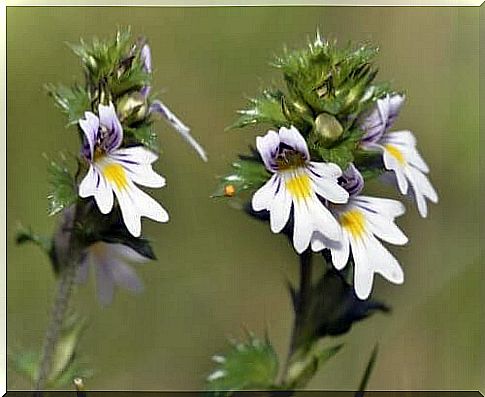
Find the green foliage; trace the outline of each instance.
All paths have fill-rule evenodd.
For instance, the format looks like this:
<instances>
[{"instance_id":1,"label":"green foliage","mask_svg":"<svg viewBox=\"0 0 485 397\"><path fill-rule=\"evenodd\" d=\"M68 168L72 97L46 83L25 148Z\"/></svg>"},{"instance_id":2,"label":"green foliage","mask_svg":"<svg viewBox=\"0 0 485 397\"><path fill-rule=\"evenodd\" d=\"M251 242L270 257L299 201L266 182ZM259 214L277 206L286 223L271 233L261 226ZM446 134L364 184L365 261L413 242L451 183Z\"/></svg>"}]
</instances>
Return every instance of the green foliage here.
<instances>
[{"instance_id":1,"label":"green foliage","mask_svg":"<svg viewBox=\"0 0 485 397\"><path fill-rule=\"evenodd\" d=\"M27 243L32 243L37 246L43 251L49 256L52 248L52 239L48 237L41 235L35 233L31 227L27 228L21 225L19 225L16 232L15 239L15 243L19 245Z\"/></svg>"},{"instance_id":2,"label":"green foliage","mask_svg":"<svg viewBox=\"0 0 485 397\"><path fill-rule=\"evenodd\" d=\"M305 386L308 382L316 373L319 368L340 351L344 344L340 344L330 347L326 347L321 343L316 342L305 354L295 355L290 366L289 365L288 374L284 387L285 389L301 388Z\"/></svg>"},{"instance_id":3,"label":"green foliage","mask_svg":"<svg viewBox=\"0 0 485 397\"><path fill-rule=\"evenodd\" d=\"M347 168L350 162L354 161L354 153L359 143L361 133L359 129L355 129L350 131L339 140L334 143L329 147L320 146L317 140L318 139L312 140L312 135L310 138L309 147L314 156L319 158L320 161L332 162L338 165L343 171Z\"/></svg>"},{"instance_id":4,"label":"green foliage","mask_svg":"<svg viewBox=\"0 0 485 397\"><path fill-rule=\"evenodd\" d=\"M251 189L256 189L263 185L269 178L269 174L262 162L254 158L242 158L232 164L233 172L220 178L220 182L213 196L216 197L228 196L226 189L227 186L232 186L235 194Z\"/></svg>"},{"instance_id":5,"label":"green foliage","mask_svg":"<svg viewBox=\"0 0 485 397\"><path fill-rule=\"evenodd\" d=\"M49 215L53 215L58 213L73 204L78 199L75 178L67 166L64 156L59 163L53 160L48 160L48 168L50 187L50 193L48 194L49 206Z\"/></svg>"},{"instance_id":6,"label":"green foliage","mask_svg":"<svg viewBox=\"0 0 485 397\"><path fill-rule=\"evenodd\" d=\"M261 389L269 389L273 388L278 371L278 357L267 336L263 340L256 338L253 334L249 333L246 340L242 342L231 341L231 347L225 356L214 356L213 359L219 366L208 376L208 388L215 391L213 395L227 396L238 390Z\"/></svg>"},{"instance_id":7,"label":"green foliage","mask_svg":"<svg viewBox=\"0 0 485 397\"><path fill-rule=\"evenodd\" d=\"M157 133L155 133L151 124L143 124L135 128L125 127L124 130L127 137L126 144L135 143L140 143L145 146L149 149L153 151L158 153L160 150Z\"/></svg>"},{"instance_id":8,"label":"green foliage","mask_svg":"<svg viewBox=\"0 0 485 397\"><path fill-rule=\"evenodd\" d=\"M84 116L84 112L91 110L91 100L90 93L84 88L77 84L75 84L71 87L67 87L63 85L46 84L45 88L47 92L53 99L56 104L68 118L68 125L72 125L77 124L80 119Z\"/></svg>"},{"instance_id":9,"label":"green foliage","mask_svg":"<svg viewBox=\"0 0 485 397\"><path fill-rule=\"evenodd\" d=\"M238 111L241 115L235 123L228 127L228 129L240 128L250 125L262 123L267 123L277 127L288 125L288 122L283 112L282 99L283 101L283 93L280 91L276 91L264 90L260 96L256 98L249 98L249 106L247 109Z\"/></svg>"},{"instance_id":10,"label":"green foliage","mask_svg":"<svg viewBox=\"0 0 485 397\"><path fill-rule=\"evenodd\" d=\"M143 71L141 60L138 54L139 48L133 47L131 41L131 33L129 28L119 30L113 39L105 40L101 40L94 38L89 44L81 40L79 44L71 44L70 47L80 58L88 79L88 83L93 87L103 84L110 88L112 93L117 97L128 91L138 89L150 82L150 75Z\"/></svg>"}]
</instances>

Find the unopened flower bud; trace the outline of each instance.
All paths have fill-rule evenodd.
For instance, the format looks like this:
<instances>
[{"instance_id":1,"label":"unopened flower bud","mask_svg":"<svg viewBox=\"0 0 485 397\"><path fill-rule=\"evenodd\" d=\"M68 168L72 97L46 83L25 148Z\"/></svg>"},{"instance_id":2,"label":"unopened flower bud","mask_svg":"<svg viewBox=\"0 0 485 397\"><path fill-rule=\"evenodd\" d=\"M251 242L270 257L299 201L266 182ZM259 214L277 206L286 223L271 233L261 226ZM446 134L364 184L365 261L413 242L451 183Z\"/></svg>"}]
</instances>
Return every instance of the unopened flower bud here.
<instances>
[{"instance_id":1,"label":"unopened flower bud","mask_svg":"<svg viewBox=\"0 0 485 397\"><path fill-rule=\"evenodd\" d=\"M335 141L341 136L343 132L343 128L335 116L327 113L320 113L315 120L315 132L319 139L326 143L330 143Z\"/></svg>"},{"instance_id":2,"label":"unopened flower bud","mask_svg":"<svg viewBox=\"0 0 485 397\"><path fill-rule=\"evenodd\" d=\"M124 121L133 122L139 121L146 117L147 111L147 105L146 100L144 96L138 92L135 92L124 96L118 101L117 106L117 113L119 117L120 121Z\"/></svg>"}]
</instances>

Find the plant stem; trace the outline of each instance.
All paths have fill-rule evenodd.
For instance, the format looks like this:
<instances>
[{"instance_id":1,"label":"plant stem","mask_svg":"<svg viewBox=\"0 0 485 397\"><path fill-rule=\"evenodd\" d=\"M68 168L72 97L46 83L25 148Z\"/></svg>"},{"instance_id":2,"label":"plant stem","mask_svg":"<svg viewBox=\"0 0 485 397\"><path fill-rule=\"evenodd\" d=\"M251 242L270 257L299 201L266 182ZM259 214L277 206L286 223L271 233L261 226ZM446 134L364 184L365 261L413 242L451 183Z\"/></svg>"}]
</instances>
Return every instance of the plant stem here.
<instances>
[{"instance_id":1,"label":"plant stem","mask_svg":"<svg viewBox=\"0 0 485 397\"><path fill-rule=\"evenodd\" d=\"M41 360L35 384L35 390L39 391L44 389L48 381L52 366L52 361L72 293L73 286L76 276L80 254L80 248L74 230L77 220L81 218L82 207L79 203L72 207L66 210L64 214L64 219L54 239L57 259L61 262L61 270L59 276L56 295L51 312L50 322L47 329L44 340L42 350Z\"/></svg>"},{"instance_id":2,"label":"plant stem","mask_svg":"<svg viewBox=\"0 0 485 397\"><path fill-rule=\"evenodd\" d=\"M52 360L68 306L71 295L72 289L76 274L77 265L73 263L68 266L62 271L58 284L57 292L51 314L51 320L47 329L43 345L40 365L37 379L35 385L35 390L44 390L52 365Z\"/></svg>"},{"instance_id":3,"label":"plant stem","mask_svg":"<svg viewBox=\"0 0 485 397\"><path fill-rule=\"evenodd\" d=\"M299 256L300 268L300 276L299 289L296 293L295 310L294 320L291 335L289 348L282 377L282 384L288 376L288 371L292 357L296 351L303 327L307 318L311 296L312 278L312 254L310 251L306 251Z\"/></svg>"}]
</instances>

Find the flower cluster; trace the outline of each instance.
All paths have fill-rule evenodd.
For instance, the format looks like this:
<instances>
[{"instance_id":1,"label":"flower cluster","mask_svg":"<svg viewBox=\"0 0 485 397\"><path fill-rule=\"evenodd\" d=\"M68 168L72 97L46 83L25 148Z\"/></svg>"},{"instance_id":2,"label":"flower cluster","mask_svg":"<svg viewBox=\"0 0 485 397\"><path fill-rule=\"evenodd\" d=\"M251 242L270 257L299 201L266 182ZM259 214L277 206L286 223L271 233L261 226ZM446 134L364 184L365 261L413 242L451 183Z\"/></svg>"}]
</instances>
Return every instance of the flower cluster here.
<instances>
[{"instance_id":1,"label":"flower cluster","mask_svg":"<svg viewBox=\"0 0 485 397\"><path fill-rule=\"evenodd\" d=\"M257 189L250 200L253 211L268 211L271 232L289 231L298 255L309 249L315 252L328 251L335 269L342 270L350 263L353 267L355 292L360 299L367 299L371 292L375 272L395 284L403 283L404 277L400 264L381 242L397 245L405 245L408 239L395 223L395 219L405 213L404 204L395 200L364 195L365 179L380 175L384 179L394 179L403 195L412 190L421 217L427 216L427 200L437 203L438 197L426 174L430 171L416 148L416 139L410 131L389 131L395 122L405 98L402 94L391 91L387 85L373 83L376 72L370 63L377 50L369 46L339 50L335 44L318 38L304 51L289 53L277 60L276 65L283 71L288 91L265 91L262 97L251 100L251 108L243 111L235 127L268 122L277 127L256 138L257 157L235 163L236 173L223 178L224 195L233 196L236 190ZM265 170L253 171L259 161ZM291 230L284 229L288 224L292 225Z\"/></svg>"},{"instance_id":2,"label":"flower cluster","mask_svg":"<svg viewBox=\"0 0 485 397\"><path fill-rule=\"evenodd\" d=\"M138 262L154 258L148 242L142 238L141 218L146 217L158 222L166 222L170 219L167 211L154 199L138 187L161 188L167 183L152 167L158 156L157 138L152 126L156 118L162 118L191 145L203 160L208 160L205 151L190 134L190 130L170 109L151 93L152 60L150 47L143 38L132 44L129 31L119 31L114 40L102 41L95 40L90 44L83 42L78 46L71 46L81 59L87 79L85 87L76 86L72 89L50 86L49 90L58 105L68 114L70 124L77 124L81 139L81 148L77 176L66 179L72 181L73 191L67 198L59 194L59 187L54 193L56 212L74 205L85 207L82 218L76 220L81 226L82 233L75 238L82 240L83 251L77 281L85 281L90 262L95 266L98 283L98 293L101 303L105 304L111 301L115 284L133 291L141 291L142 284L132 269L125 265L126 260Z\"/></svg>"}]
</instances>

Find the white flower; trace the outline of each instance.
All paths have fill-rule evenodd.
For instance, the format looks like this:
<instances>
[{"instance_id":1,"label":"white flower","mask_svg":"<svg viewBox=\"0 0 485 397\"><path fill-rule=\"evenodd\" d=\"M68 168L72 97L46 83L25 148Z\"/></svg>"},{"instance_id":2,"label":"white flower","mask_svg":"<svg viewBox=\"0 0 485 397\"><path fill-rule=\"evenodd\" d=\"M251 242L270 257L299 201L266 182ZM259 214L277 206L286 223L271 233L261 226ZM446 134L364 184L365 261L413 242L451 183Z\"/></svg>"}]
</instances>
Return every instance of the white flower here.
<instances>
[{"instance_id":1,"label":"white flower","mask_svg":"<svg viewBox=\"0 0 485 397\"><path fill-rule=\"evenodd\" d=\"M396 245L402 245L407 243L408 239L394 223L394 219L405 212L404 206L400 202L389 199L362 196L350 197L346 205L331 207L338 218L343 231L341 240L336 243L328 240L322 235L315 233L312 239L312 249L317 252L325 248L330 249L333 263L336 269L341 270L347 265L351 249L354 265L354 286L357 296L361 299L367 299L372 289L374 273L378 273L391 282L397 284L403 283L404 279L403 272L397 260L382 244L377 238Z\"/></svg>"},{"instance_id":2,"label":"white flower","mask_svg":"<svg viewBox=\"0 0 485 397\"><path fill-rule=\"evenodd\" d=\"M407 194L410 182L417 204L419 213L423 217L427 217L427 207L426 198L435 203L438 203L438 196L426 175L430 170L416 149L416 139L410 131L387 132L393 124L405 99L403 95L396 94L391 96L389 95L377 100L376 106L369 112L359 119L359 124L365 133L360 144L365 148L383 151L383 160L386 169L394 172L397 179L398 187L402 194Z\"/></svg>"},{"instance_id":3,"label":"white flower","mask_svg":"<svg viewBox=\"0 0 485 397\"><path fill-rule=\"evenodd\" d=\"M419 213L423 217L427 217L427 207L426 198L434 203L438 203L438 197L434 188L426 175L430 170L416 148L416 139L410 131L398 131L385 134L377 146L383 151L383 158L386 169L394 172L396 177L399 189L402 194L407 194L410 184L415 197Z\"/></svg>"},{"instance_id":4,"label":"white flower","mask_svg":"<svg viewBox=\"0 0 485 397\"><path fill-rule=\"evenodd\" d=\"M79 187L79 194L82 198L93 196L101 213L106 214L112 210L114 202L113 197L113 191L120 206L124 223L131 234L138 238L141 233L141 217L145 216L159 222L167 222L169 218L165 209L152 198L137 187L135 183L149 187L157 188L165 186L165 179L153 171L151 164L157 159L156 155L142 146L120 148L123 138L123 132L112 102L109 106L99 105L99 118L91 112L85 112L85 117L78 122L85 135L85 142L83 150L84 155L90 164L89 170Z\"/></svg>"},{"instance_id":5,"label":"white flower","mask_svg":"<svg viewBox=\"0 0 485 397\"><path fill-rule=\"evenodd\" d=\"M341 232L339 224L322 202L323 199L335 203L346 203L349 196L346 190L337 184L337 180L342 174L340 168L332 163L311 162L306 141L294 126L289 129L282 127L278 132L271 130L263 137L257 137L256 146L268 171L273 174L269 181L256 192L252 199L252 206L255 211L269 210L270 216L270 225L273 233L279 233L287 223L290 216L291 208L293 208L294 227L293 234L293 244L297 252L301 253L307 249L314 231L317 231L330 240L336 240L340 239Z\"/></svg>"},{"instance_id":6,"label":"white flower","mask_svg":"<svg viewBox=\"0 0 485 397\"><path fill-rule=\"evenodd\" d=\"M122 244L113 244L99 241L91 245L86 249L84 257L79 266L77 277L77 283L86 283L89 272L89 266L92 265L95 269L97 281L97 295L101 304L106 305L111 303L113 297L115 284L136 293L143 291L143 285L133 269L124 262L142 263L146 262L150 259L141 255L129 247Z\"/></svg>"}]
</instances>

